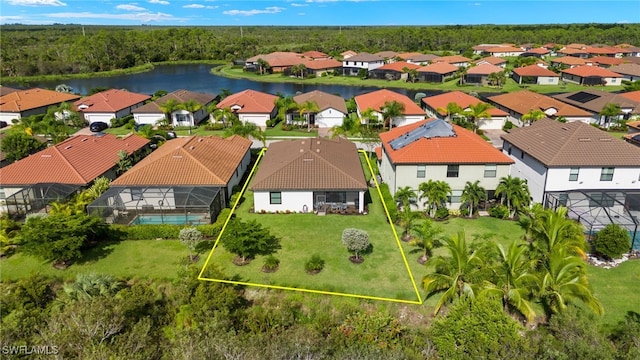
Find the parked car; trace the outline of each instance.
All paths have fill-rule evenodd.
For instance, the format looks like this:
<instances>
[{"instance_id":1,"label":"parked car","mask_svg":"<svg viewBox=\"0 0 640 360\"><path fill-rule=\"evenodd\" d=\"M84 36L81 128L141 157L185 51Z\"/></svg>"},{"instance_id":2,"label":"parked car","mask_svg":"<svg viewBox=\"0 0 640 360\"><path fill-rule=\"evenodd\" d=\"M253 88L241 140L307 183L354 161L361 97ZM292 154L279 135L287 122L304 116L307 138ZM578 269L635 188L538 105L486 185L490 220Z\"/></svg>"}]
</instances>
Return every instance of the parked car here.
<instances>
[{"instance_id":1,"label":"parked car","mask_svg":"<svg viewBox=\"0 0 640 360\"><path fill-rule=\"evenodd\" d=\"M5 121L0 121L0 128L4 128L8 126L8 123Z\"/></svg>"},{"instance_id":2,"label":"parked car","mask_svg":"<svg viewBox=\"0 0 640 360\"><path fill-rule=\"evenodd\" d=\"M94 122L90 124L89 128L91 132L100 132L107 129L108 128L108 124L104 122Z\"/></svg>"}]
</instances>

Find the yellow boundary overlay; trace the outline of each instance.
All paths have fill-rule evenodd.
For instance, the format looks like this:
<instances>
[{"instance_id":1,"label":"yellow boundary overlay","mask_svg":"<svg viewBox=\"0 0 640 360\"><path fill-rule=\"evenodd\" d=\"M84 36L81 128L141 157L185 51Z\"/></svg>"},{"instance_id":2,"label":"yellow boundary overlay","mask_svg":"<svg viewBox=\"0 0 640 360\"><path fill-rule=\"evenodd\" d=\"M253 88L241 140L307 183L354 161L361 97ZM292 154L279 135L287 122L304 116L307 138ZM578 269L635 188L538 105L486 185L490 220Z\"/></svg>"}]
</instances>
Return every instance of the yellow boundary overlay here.
<instances>
[{"instance_id":1,"label":"yellow boundary overlay","mask_svg":"<svg viewBox=\"0 0 640 360\"><path fill-rule=\"evenodd\" d=\"M236 208L241 197L245 193L246 189L267 149L262 148L251 171L240 192L242 195L236 199L226 220L198 276L198 280L232 284L236 285L249 286L273 289L294 291L347 297L411 304L421 305L423 301L412 273L409 266L406 256L402 248L400 240L391 220L387 207L383 199L379 184L373 170L367 153L363 150L359 150L360 153L364 154L370 173L376 185L376 188L398 247L402 256L403 261L418 299L417 301L388 298L355 294L351 294L318 290L264 284L220 279L215 279L203 277L203 273L209 264L211 258L232 216L235 212Z\"/></svg>"}]
</instances>

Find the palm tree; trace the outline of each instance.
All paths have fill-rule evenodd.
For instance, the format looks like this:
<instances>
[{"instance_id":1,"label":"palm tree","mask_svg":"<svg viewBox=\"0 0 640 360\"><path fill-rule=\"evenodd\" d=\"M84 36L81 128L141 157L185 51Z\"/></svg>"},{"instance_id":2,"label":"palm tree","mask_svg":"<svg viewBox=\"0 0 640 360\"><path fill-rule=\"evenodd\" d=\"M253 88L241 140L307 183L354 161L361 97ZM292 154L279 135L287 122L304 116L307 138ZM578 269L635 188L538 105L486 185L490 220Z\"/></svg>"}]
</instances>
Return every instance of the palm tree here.
<instances>
[{"instance_id":1,"label":"palm tree","mask_svg":"<svg viewBox=\"0 0 640 360\"><path fill-rule=\"evenodd\" d=\"M508 175L507 177L502 177L497 187L496 186L495 196L500 198L503 205L506 205L510 212L510 217L514 217L518 211L521 211L531 203L530 195L526 180L523 180L519 178Z\"/></svg>"},{"instance_id":2,"label":"palm tree","mask_svg":"<svg viewBox=\"0 0 640 360\"><path fill-rule=\"evenodd\" d=\"M487 195L486 191L483 187L479 185L480 180L476 180L476 181L472 183L469 181L466 182L465 187L461 195L461 202L469 204L469 216L473 216L477 209L479 202L486 199Z\"/></svg>"},{"instance_id":3,"label":"palm tree","mask_svg":"<svg viewBox=\"0 0 640 360\"><path fill-rule=\"evenodd\" d=\"M445 120L450 121L451 121L451 119L457 115L463 114L463 110L461 106L454 102L451 102L447 104L446 108L438 108L436 111L441 114L445 113Z\"/></svg>"},{"instance_id":4,"label":"palm tree","mask_svg":"<svg viewBox=\"0 0 640 360\"><path fill-rule=\"evenodd\" d=\"M420 194L419 200L426 199L424 203L427 207L426 211L429 216L433 216L433 211L434 211L444 206L448 196L452 193L451 187L444 181L439 181L429 180L420 184L418 190Z\"/></svg>"},{"instance_id":5,"label":"palm tree","mask_svg":"<svg viewBox=\"0 0 640 360\"><path fill-rule=\"evenodd\" d=\"M308 100L298 106L299 116L302 118L304 114L306 119L308 130L310 130L311 122L310 120L311 114L314 114L320 111L320 109L318 105L315 101Z\"/></svg>"},{"instance_id":6,"label":"palm tree","mask_svg":"<svg viewBox=\"0 0 640 360\"><path fill-rule=\"evenodd\" d=\"M262 75L270 68L270 66L268 62L261 58L260 58L255 62L258 64L259 70L259 74Z\"/></svg>"},{"instance_id":7,"label":"palm tree","mask_svg":"<svg viewBox=\"0 0 640 360\"><path fill-rule=\"evenodd\" d=\"M233 125L233 124L240 123L236 113L229 107L223 108L217 108L213 111L212 115L215 122L222 122L226 128Z\"/></svg>"},{"instance_id":8,"label":"palm tree","mask_svg":"<svg viewBox=\"0 0 640 360\"><path fill-rule=\"evenodd\" d=\"M499 252L500 261L499 266L496 270L495 279L493 282L485 282L484 287L479 294L484 295L496 295L501 297L504 309L508 314L515 310L525 317L529 322L533 321L536 315L529 298L535 286L536 277L530 272L528 260L525 255L526 247L522 246L515 241L513 241L506 250L501 244L497 245Z\"/></svg>"},{"instance_id":9,"label":"palm tree","mask_svg":"<svg viewBox=\"0 0 640 360\"><path fill-rule=\"evenodd\" d=\"M403 230L401 238L404 241L408 241L411 237L410 231L414 224L416 220L421 217L421 214L412 210L410 206L407 206L402 208L398 215L398 222L400 226L401 226Z\"/></svg>"},{"instance_id":10,"label":"palm tree","mask_svg":"<svg viewBox=\"0 0 640 360\"><path fill-rule=\"evenodd\" d=\"M416 69L411 69L407 67L403 67L402 69L402 73L407 74L407 80L411 82L412 83L414 83L418 73Z\"/></svg>"},{"instance_id":11,"label":"palm tree","mask_svg":"<svg viewBox=\"0 0 640 360\"><path fill-rule=\"evenodd\" d=\"M599 115L604 117L604 122L602 126L607 127L611 121L611 118L616 118L622 113L620 105L613 103L607 103L602 109L599 114Z\"/></svg>"},{"instance_id":12,"label":"palm tree","mask_svg":"<svg viewBox=\"0 0 640 360\"><path fill-rule=\"evenodd\" d=\"M478 120L483 118L486 119L491 119L491 115L488 110L494 107L487 103L480 102L474 105L469 105L468 109L465 109L463 113L471 122L473 126L473 130L477 132L478 126Z\"/></svg>"},{"instance_id":13,"label":"palm tree","mask_svg":"<svg viewBox=\"0 0 640 360\"><path fill-rule=\"evenodd\" d=\"M437 293L443 293L436 305L434 311L434 315L437 314L443 305L461 297L474 298L477 292L477 286L475 283L478 279L478 274L482 264L482 260L476 251L471 252L467 245L464 232L460 231L456 236L449 237L444 239L444 244L450 255L449 257L439 256L432 258L435 269L434 273L427 275L423 278L423 287L427 292L429 297Z\"/></svg>"},{"instance_id":14,"label":"palm tree","mask_svg":"<svg viewBox=\"0 0 640 360\"><path fill-rule=\"evenodd\" d=\"M360 122L358 118L356 113L351 113L347 116L345 116L341 125L332 127L331 132L333 138L340 136L347 136L356 134L360 133Z\"/></svg>"},{"instance_id":15,"label":"palm tree","mask_svg":"<svg viewBox=\"0 0 640 360\"><path fill-rule=\"evenodd\" d=\"M197 100L190 99L179 105L179 108L188 112L190 117L189 124L189 134L191 134L191 128L192 126L196 126L195 121L194 115L193 114L197 112L203 108L203 105L196 101Z\"/></svg>"},{"instance_id":16,"label":"palm tree","mask_svg":"<svg viewBox=\"0 0 640 360\"><path fill-rule=\"evenodd\" d=\"M542 110L538 109L532 109L526 114L522 115L521 120L524 122L528 123L528 125L530 125L534 122L542 119L547 116L546 115Z\"/></svg>"},{"instance_id":17,"label":"palm tree","mask_svg":"<svg viewBox=\"0 0 640 360\"><path fill-rule=\"evenodd\" d=\"M137 132L137 134L145 138L146 139L152 139L150 138L154 135L152 126L148 124L146 124L142 126L139 126L136 132Z\"/></svg>"},{"instance_id":18,"label":"palm tree","mask_svg":"<svg viewBox=\"0 0 640 360\"><path fill-rule=\"evenodd\" d=\"M72 300L84 300L96 297L110 297L114 295L124 287L123 283L115 279L113 276L109 275L90 273L77 274L75 282L64 286L64 293Z\"/></svg>"},{"instance_id":19,"label":"palm tree","mask_svg":"<svg viewBox=\"0 0 640 360\"><path fill-rule=\"evenodd\" d=\"M394 196L396 203L402 208L409 207L417 203L417 198L416 194L414 190L413 191L409 185L404 187L398 188Z\"/></svg>"},{"instance_id":20,"label":"palm tree","mask_svg":"<svg viewBox=\"0 0 640 360\"><path fill-rule=\"evenodd\" d=\"M288 112L294 110L298 108L298 104L294 101L292 96L283 96L282 94L278 94L278 98L274 102L274 103L278 109L278 113L277 118L278 116L279 121L287 121L286 117Z\"/></svg>"},{"instance_id":21,"label":"palm tree","mask_svg":"<svg viewBox=\"0 0 640 360\"><path fill-rule=\"evenodd\" d=\"M307 67L303 64L298 64L297 67L297 73L299 73L301 78L305 79L304 78L304 75L307 70Z\"/></svg>"},{"instance_id":22,"label":"palm tree","mask_svg":"<svg viewBox=\"0 0 640 360\"><path fill-rule=\"evenodd\" d=\"M368 108L361 113L361 117L364 122L367 126L368 127L372 125L377 127L380 123L378 115L378 113L374 110L370 108Z\"/></svg>"},{"instance_id":23,"label":"palm tree","mask_svg":"<svg viewBox=\"0 0 640 360\"><path fill-rule=\"evenodd\" d=\"M126 150L119 150L118 153L118 159L116 162L116 173L117 175L121 175L132 167L132 160Z\"/></svg>"},{"instance_id":24,"label":"palm tree","mask_svg":"<svg viewBox=\"0 0 640 360\"><path fill-rule=\"evenodd\" d=\"M167 126L171 126L173 122L172 119L171 114L176 111L181 109L180 108L180 104L181 105L177 100L173 99L169 99L165 102L158 105L161 111L165 114L165 123Z\"/></svg>"},{"instance_id":25,"label":"palm tree","mask_svg":"<svg viewBox=\"0 0 640 360\"><path fill-rule=\"evenodd\" d=\"M582 225L579 223L567 217L568 208L561 206L554 210L550 209L540 209L531 215L531 221L529 234L532 253L534 258L539 261L539 266L545 267L548 263L549 259L554 252L563 251L572 256L576 255L582 258L586 258L585 246L586 246Z\"/></svg>"},{"instance_id":26,"label":"palm tree","mask_svg":"<svg viewBox=\"0 0 640 360\"><path fill-rule=\"evenodd\" d=\"M444 231L441 227L435 226L431 219L427 219L420 224L412 227L412 231L414 238L409 244L412 246L418 247L421 252L422 250L422 256L417 260L423 265L427 260L433 256L433 249L438 247L441 245L440 238Z\"/></svg>"},{"instance_id":27,"label":"palm tree","mask_svg":"<svg viewBox=\"0 0 640 360\"><path fill-rule=\"evenodd\" d=\"M261 128L256 126L254 130L250 133L250 136L259 141L262 142L263 148L267 148L267 136L265 131Z\"/></svg>"},{"instance_id":28,"label":"palm tree","mask_svg":"<svg viewBox=\"0 0 640 360\"><path fill-rule=\"evenodd\" d=\"M394 100L392 101L386 101L381 109L381 113L383 117L384 121L384 126L389 126L390 130L392 127L393 118L395 118L403 115L405 111L405 107L404 104Z\"/></svg>"}]
</instances>

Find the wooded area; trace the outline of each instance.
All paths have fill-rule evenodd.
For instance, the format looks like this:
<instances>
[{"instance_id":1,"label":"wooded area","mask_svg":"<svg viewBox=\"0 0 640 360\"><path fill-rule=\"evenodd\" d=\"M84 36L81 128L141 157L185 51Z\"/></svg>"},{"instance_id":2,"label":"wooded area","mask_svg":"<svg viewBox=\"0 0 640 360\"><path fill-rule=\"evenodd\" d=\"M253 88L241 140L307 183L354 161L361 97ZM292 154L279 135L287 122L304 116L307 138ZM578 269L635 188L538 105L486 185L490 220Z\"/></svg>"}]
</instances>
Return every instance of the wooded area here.
<instances>
[{"instance_id":1,"label":"wooded area","mask_svg":"<svg viewBox=\"0 0 640 360\"><path fill-rule=\"evenodd\" d=\"M575 42L589 44L599 43L613 45L623 43L640 45L640 24L580 24L558 25L474 25L405 27L241 27L168 27L138 26L134 27L63 25L37 25L2 25L2 40L0 44L1 76L8 77L96 72L127 68L153 62L188 60L226 60L243 59L257 54L278 51L297 51L318 50L335 56L346 50L372 53L385 50L430 52L439 51L463 52L478 44L485 43L543 44L550 42L564 44Z\"/></svg>"}]
</instances>

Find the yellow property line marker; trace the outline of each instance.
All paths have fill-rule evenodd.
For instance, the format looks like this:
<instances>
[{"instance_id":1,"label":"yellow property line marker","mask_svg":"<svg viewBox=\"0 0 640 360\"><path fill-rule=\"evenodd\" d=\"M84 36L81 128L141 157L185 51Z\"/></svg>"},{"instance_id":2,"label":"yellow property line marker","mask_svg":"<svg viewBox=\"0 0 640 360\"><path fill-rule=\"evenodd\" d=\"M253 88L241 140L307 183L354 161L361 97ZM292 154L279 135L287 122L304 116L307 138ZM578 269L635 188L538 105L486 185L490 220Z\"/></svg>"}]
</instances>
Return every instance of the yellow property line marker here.
<instances>
[{"instance_id":1,"label":"yellow property line marker","mask_svg":"<svg viewBox=\"0 0 640 360\"><path fill-rule=\"evenodd\" d=\"M398 235L392 222L387 207L385 203L367 153L363 150L359 150L365 157L369 170L376 185L376 188L384 209L398 248L402 256L405 267L408 273L414 290L418 300L405 300L364 295L343 293L301 288L255 283L203 277L204 272L207 267L214 252L232 216L235 212L237 206L256 170L267 148L263 148L260 152L258 157L248 177L241 190L240 195L236 200L232 207L230 212L199 274L198 280L223 283L238 285L303 292L318 294L339 296L374 300L403 303L412 304L422 304L423 302L419 290L409 266L406 256L402 248Z\"/></svg>"}]
</instances>

